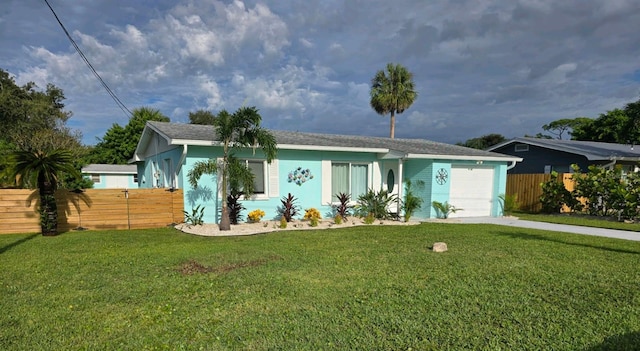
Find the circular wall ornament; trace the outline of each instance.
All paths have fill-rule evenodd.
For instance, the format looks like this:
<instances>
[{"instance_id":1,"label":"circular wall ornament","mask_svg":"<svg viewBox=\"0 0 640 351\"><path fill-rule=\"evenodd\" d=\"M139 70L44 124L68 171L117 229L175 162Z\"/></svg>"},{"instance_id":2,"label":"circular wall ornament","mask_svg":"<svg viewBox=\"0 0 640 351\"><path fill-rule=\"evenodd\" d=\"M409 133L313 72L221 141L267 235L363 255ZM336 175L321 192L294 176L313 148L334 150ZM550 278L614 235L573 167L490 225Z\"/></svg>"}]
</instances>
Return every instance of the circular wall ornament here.
<instances>
[{"instance_id":1,"label":"circular wall ornament","mask_svg":"<svg viewBox=\"0 0 640 351\"><path fill-rule=\"evenodd\" d=\"M448 179L448 173L446 169L442 168L440 168L437 172L435 178L436 182L440 185L445 185Z\"/></svg>"}]
</instances>

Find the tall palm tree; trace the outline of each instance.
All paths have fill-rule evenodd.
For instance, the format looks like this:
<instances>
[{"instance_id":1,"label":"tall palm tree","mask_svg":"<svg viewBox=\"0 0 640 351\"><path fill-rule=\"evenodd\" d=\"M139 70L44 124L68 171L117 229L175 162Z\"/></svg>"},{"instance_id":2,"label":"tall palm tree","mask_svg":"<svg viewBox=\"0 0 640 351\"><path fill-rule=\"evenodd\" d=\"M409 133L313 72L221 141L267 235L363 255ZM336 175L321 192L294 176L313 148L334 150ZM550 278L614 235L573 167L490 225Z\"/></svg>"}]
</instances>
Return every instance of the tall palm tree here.
<instances>
[{"instance_id":1,"label":"tall palm tree","mask_svg":"<svg viewBox=\"0 0 640 351\"><path fill-rule=\"evenodd\" d=\"M390 138L394 138L395 132L395 117L396 113L400 114L410 107L417 97L413 80L413 74L400 64L387 63L386 72L383 70L378 71L372 81L372 87L370 93L371 98L370 105L378 114L385 115L390 113Z\"/></svg>"},{"instance_id":2,"label":"tall palm tree","mask_svg":"<svg viewBox=\"0 0 640 351\"><path fill-rule=\"evenodd\" d=\"M219 226L221 230L230 230L230 222L226 200L230 188L235 191L241 190L246 199L254 193L254 175L234 154L234 150L249 147L261 147L269 164L277 155L277 144L275 138L271 133L260 126L262 119L256 107L242 107L232 114L224 110L220 112L213 122L215 132L214 139L219 142L223 149L223 157L220 164L214 159L196 162L187 175L190 185L196 189L198 181L203 174L222 174L222 212Z\"/></svg>"},{"instance_id":3,"label":"tall palm tree","mask_svg":"<svg viewBox=\"0 0 640 351\"><path fill-rule=\"evenodd\" d=\"M57 207L54 194L57 187L60 175L64 172L77 175L78 171L74 167L74 158L71 152L67 150L54 150L50 151L32 150L26 151L17 151L13 153L14 167L14 177L19 178L19 183L31 187L36 186L39 191L40 201L40 216L41 232L43 236L54 236L58 234L57 227Z\"/></svg>"}]
</instances>

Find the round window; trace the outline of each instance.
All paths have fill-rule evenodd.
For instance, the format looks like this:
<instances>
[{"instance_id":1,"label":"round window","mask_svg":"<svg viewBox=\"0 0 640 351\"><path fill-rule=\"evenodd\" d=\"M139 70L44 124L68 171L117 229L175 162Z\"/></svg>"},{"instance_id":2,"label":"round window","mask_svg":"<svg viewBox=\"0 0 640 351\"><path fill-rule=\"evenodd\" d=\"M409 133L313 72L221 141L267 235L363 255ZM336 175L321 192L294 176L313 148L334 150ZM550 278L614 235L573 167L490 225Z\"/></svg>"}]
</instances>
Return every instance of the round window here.
<instances>
[{"instance_id":1,"label":"round window","mask_svg":"<svg viewBox=\"0 0 640 351\"><path fill-rule=\"evenodd\" d=\"M389 193L392 193L394 188L395 182L395 178L393 170L390 169L388 172L387 177L387 189Z\"/></svg>"}]
</instances>

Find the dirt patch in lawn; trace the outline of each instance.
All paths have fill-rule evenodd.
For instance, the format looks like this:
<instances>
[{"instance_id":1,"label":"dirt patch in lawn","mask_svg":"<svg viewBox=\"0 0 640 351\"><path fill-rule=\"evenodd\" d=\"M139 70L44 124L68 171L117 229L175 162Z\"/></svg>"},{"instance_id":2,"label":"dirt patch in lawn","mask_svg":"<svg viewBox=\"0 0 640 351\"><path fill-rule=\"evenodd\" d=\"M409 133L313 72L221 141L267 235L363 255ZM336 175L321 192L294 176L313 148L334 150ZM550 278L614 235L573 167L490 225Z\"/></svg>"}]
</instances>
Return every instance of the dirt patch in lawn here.
<instances>
[{"instance_id":1,"label":"dirt patch in lawn","mask_svg":"<svg viewBox=\"0 0 640 351\"><path fill-rule=\"evenodd\" d=\"M184 275L202 274L211 273L217 273L221 274L230 272L242 268L255 267L263 265L271 261L280 260L283 258L276 256L270 256L270 257L248 261L226 264L218 266L206 266L194 260L190 260L180 265L180 266L177 270Z\"/></svg>"}]
</instances>

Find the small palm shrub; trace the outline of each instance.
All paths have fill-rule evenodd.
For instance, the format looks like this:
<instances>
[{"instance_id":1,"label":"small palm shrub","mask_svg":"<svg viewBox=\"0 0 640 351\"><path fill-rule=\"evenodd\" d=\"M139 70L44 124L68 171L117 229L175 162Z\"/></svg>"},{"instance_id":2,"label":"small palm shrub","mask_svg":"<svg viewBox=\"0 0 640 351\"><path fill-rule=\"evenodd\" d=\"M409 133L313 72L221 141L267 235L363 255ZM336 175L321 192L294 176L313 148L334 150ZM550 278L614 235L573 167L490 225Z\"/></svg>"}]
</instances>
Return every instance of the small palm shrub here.
<instances>
[{"instance_id":1,"label":"small palm shrub","mask_svg":"<svg viewBox=\"0 0 640 351\"><path fill-rule=\"evenodd\" d=\"M287 228L288 222L283 215L280 219L280 221L279 228L283 229Z\"/></svg>"},{"instance_id":2,"label":"small palm shrub","mask_svg":"<svg viewBox=\"0 0 640 351\"><path fill-rule=\"evenodd\" d=\"M388 191L383 189L377 192L370 189L364 194L359 196L356 207L356 213L361 217L365 217L371 214L376 219L389 219L394 217L393 213L389 212L388 208L390 204L396 200L396 195L390 195Z\"/></svg>"},{"instance_id":3,"label":"small palm shrub","mask_svg":"<svg viewBox=\"0 0 640 351\"><path fill-rule=\"evenodd\" d=\"M342 224L343 222L343 217L340 215L336 215L334 218L334 223L338 225Z\"/></svg>"},{"instance_id":4,"label":"small palm shrub","mask_svg":"<svg viewBox=\"0 0 640 351\"><path fill-rule=\"evenodd\" d=\"M436 211L436 216L439 218L446 219L448 218L450 214L455 213L458 211L463 210L458 208L457 208L447 202L442 203L437 201L432 201L432 205Z\"/></svg>"},{"instance_id":5,"label":"small palm shrub","mask_svg":"<svg viewBox=\"0 0 640 351\"><path fill-rule=\"evenodd\" d=\"M265 216L265 212L259 209L257 209L252 211L248 214L248 218L251 223L256 223L260 222L263 217Z\"/></svg>"},{"instance_id":6,"label":"small palm shrub","mask_svg":"<svg viewBox=\"0 0 640 351\"><path fill-rule=\"evenodd\" d=\"M404 201L402 201L401 208L404 214L404 221L408 222L413 214L420 209L424 201L423 199L415 195L411 180L407 179L404 184L406 184ZM416 187L424 187L424 181L416 181Z\"/></svg>"},{"instance_id":7,"label":"small palm shrub","mask_svg":"<svg viewBox=\"0 0 640 351\"><path fill-rule=\"evenodd\" d=\"M296 202L299 200L290 193L281 199L281 203L282 205L278 208L278 212L280 216L286 220L286 222L290 222L294 216L295 216L299 213L300 209Z\"/></svg>"},{"instance_id":8,"label":"small palm shrub","mask_svg":"<svg viewBox=\"0 0 640 351\"><path fill-rule=\"evenodd\" d=\"M517 198L517 194L508 195L504 194L500 194L498 198L502 201L500 203L502 208L502 212L504 216L508 216L512 214L513 212L518 210L519 206L519 204Z\"/></svg>"}]
</instances>

